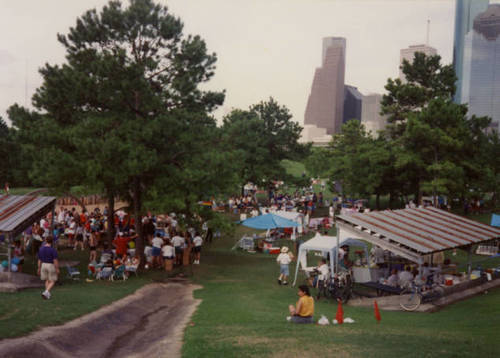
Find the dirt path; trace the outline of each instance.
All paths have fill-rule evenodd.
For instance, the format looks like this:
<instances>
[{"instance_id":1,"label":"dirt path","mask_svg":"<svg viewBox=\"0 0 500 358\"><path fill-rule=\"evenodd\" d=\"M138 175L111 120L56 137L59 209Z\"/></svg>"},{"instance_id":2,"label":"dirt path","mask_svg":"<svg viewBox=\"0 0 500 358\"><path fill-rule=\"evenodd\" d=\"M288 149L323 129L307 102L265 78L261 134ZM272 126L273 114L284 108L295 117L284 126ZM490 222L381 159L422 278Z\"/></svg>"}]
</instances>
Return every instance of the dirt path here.
<instances>
[{"instance_id":1,"label":"dirt path","mask_svg":"<svg viewBox=\"0 0 500 358\"><path fill-rule=\"evenodd\" d=\"M99 310L69 322L61 326L47 327L24 337L0 341L0 357L37 357L50 358L77 357L170 357L180 357L184 329L201 300L194 300L192 292L200 286L181 283L151 284L142 288L131 295Z\"/></svg>"}]
</instances>

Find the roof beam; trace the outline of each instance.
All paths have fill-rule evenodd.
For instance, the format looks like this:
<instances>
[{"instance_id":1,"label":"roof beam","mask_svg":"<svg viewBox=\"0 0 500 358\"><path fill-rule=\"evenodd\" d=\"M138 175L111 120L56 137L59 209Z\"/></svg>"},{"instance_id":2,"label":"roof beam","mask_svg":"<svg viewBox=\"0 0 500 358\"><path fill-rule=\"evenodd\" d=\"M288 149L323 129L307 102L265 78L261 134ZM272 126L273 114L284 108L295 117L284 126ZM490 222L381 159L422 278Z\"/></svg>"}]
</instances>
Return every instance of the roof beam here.
<instances>
[{"instance_id":1,"label":"roof beam","mask_svg":"<svg viewBox=\"0 0 500 358\"><path fill-rule=\"evenodd\" d=\"M422 259L421 255L418 254L406 249L393 244L383 239L375 237L375 236L367 233L348 224L341 222L337 221L336 224L338 228L352 233L362 239L379 246L413 262L421 263Z\"/></svg>"}]
</instances>

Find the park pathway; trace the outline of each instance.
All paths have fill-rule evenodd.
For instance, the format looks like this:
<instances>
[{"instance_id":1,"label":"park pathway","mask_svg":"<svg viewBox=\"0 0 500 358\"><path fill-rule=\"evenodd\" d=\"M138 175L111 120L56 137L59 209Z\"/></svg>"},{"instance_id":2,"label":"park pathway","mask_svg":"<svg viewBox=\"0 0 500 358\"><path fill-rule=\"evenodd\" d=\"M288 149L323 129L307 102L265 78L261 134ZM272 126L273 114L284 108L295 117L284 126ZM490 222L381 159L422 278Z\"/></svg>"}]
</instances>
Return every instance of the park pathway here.
<instances>
[{"instance_id":1,"label":"park pathway","mask_svg":"<svg viewBox=\"0 0 500 358\"><path fill-rule=\"evenodd\" d=\"M60 326L46 327L25 337L0 340L0 357L35 357L46 358L87 357L97 358L102 357L180 357L184 330L200 301L193 298L193 290L200 287L185 283L172 282L164 284L151 284L140 289L133 294L91 313Z\"/></svg>"}]
</instances>

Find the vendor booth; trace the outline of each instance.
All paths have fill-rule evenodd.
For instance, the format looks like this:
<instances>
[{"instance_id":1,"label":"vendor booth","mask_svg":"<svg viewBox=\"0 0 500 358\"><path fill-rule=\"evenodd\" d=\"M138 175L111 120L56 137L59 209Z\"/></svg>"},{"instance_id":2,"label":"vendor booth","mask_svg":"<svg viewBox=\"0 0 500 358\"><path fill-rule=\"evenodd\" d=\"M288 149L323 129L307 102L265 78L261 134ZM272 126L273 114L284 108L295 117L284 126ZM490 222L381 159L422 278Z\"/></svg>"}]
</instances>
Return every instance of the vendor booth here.
<instances>
[{"instance_id":1,"label":"vendor booth","mask_svg":"<svg viewBox=\"0 0 500 358\"><path fill-rule=\"evenodd\" d=\"M471 259L472 247L476 244L487 243L500 238L500 228L495 227L480 223L452 213L432 207L425 208L413 208L398 210L391 210L338 216L336 224L339 231L338 238L353 237L364 240L416 264L421 267L427 257L431 258L431 266L433 257L437 254L450 249L460 248L468 251L468 272L469 278L471 273Z\"/></svg>"},{"instance_id":2,"label":"vendor booth","mask_svg":"<svg viewBox=\"0 0 500 358\"><path fill-rule=\"evenodd\" d=\"M241 224L247 227L263 230L279 229L288 228L295 228L299 225L296 222L289 220L277 215L270 213L262 215L247 219L241 222ZM244 236L237 242L233 249L239 247L243 249L249 250L254 244L254 237ZM267 248L271 253L279 253L279 247L273 247L271 246Z\"/></svg>"},{"instance_id":3,"label":"vendor booth","mask_svg":"<svg viewBox=\"0 0 500 358\"><path fill-rule=\"evenodd\" d=\"M295 286L298 274L299 264L304 269L308 268L307 261L307 253L310 251L318 251L325 255L329 254L331 259L330 262L330 272L335 272L337 271L336 267L339 262L336 260L337 256L338 248L346 245L363 247L365 251L365 257L368 257L367 245L362 241L346 237L341 238L337 236L323 236L317 233L314 237L301 245L299 249L298 258L298 262L296 266L296 270L293 284Z\"/></svg>"}]
</instances>

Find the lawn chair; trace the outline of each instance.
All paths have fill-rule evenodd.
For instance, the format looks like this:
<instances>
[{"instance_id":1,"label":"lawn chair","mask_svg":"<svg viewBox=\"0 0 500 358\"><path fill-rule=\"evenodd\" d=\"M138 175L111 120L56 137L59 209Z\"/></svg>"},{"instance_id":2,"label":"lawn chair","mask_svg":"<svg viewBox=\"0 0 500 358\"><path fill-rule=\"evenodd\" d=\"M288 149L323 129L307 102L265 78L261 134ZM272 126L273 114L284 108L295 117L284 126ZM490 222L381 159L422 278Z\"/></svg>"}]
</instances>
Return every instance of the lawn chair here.
<instances>
[{"instance_id":1,"label":"lawn chair","mask_svg":"<svg viewBox=\"0 0 500 358\"><path fill-rule=\"evenodd\" d=\"M137 272L139 264L135 264L137 265L133 265L125 266L125 271L129 273L135 273L136 277L138 275Z\"/></svg>"},{"instance_id":2,"label":"lawn chair","mask_svg":"<svg viewBox=\"0 0 500 358\"><path fill-rule=\"evenodd\" d=\"M112 280L113 273L113 269L110 267L104 267L102 270L97 273L96 278L98 280L103 279L107 279Z\"/></svg>"},{"instance_id":3,"label":"lawn chair","mask_svg":"<svg viewBox=\"0 0 500 358\"><path fill-rule=\"evenodd\" d=\"M66 263L67 274L68 272L67 277L73 280L79 280L80 278L80 273L77 269L72 267L67 264Z\"/></svg>"},{"instance_id":4,"label":"lawn chair","mask_svg":"<svg viewBox=\"0 0 500 358\"><path fill-rule=\"evenodd\" d=\"M111 281L118 280L122 279L124 281L128 279L128 278L125 272L125 266L123 265L121 265L114 271L110 278Z\"/></svg>"}]
</instances>

